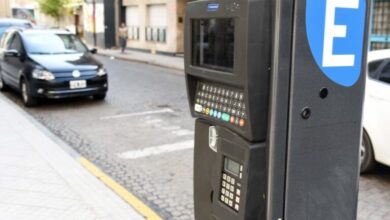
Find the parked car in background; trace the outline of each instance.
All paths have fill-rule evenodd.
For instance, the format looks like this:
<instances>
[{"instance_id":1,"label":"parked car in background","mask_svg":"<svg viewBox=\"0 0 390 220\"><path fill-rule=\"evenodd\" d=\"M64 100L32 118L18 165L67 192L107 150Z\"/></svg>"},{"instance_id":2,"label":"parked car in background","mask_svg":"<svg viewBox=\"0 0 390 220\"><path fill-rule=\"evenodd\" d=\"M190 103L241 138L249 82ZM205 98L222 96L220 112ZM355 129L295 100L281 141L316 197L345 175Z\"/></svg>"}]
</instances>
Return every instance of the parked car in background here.
<instances>
[{"instance_id":1,"label":"parked car in background","mask_svg":"<svg viewBox=\"0 0 390 220\"><path fill-rule=\"evenodd\" d=\"M19 91L22 95L22 100L26 106L32 106L36 105L39 99L46 98L54 99L81 96L92 96L97 100L104 100L108 88L108 78L106 70L101 63L94 59L93 53L96 53L96 49L90 50L85 46L79 38L67 31L59 30L46 30L28 29L24 30L12 29L8 29L5 33L0 42L0 90L4 90L9 87Z\"/></svg>"},{"instance_id":2,"label":"parked car in background","mask_svg":"<svg viewBox=\"0 0 390 220\"><path fill-rule=\"evenodd\" d=\"M390 166L390 84L390 50L381 50L377 51L369 52L368 59L368 75L366 85L366 92L364 108L363 126L364 128L361 150L361 172L366 172L372 170L377 162Z\"/></svg>"},{"instance_id":3,"label":"parked car in background","mask_svg":"<svg viewBox=\"0 0 390 220\"><path fill-rule=\"evenodd\" d=\"M0 38L1 38L5 31L9 28L14 27L27 28L31 28L33 27L32 23L27 20L17 19L4 18L0 18Z\"/></svg>"}]
</instances>

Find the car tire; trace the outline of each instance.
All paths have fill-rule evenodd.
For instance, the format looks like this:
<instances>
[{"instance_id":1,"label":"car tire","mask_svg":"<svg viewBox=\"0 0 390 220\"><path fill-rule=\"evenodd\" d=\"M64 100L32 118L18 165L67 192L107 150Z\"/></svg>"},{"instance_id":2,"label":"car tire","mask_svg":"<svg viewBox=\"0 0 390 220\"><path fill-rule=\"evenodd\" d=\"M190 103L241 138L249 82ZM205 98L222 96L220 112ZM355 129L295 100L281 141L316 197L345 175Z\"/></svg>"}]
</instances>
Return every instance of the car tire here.
<instances>
[{"instance_id":1,"label":"car tire","mask_svg":"<svg viewBox=\"0 0 390 220\"><path fill-rule=\"evenodd\" d=\"M365 131L363 131L363 135L362 142L360 148L360 172L362 173L366 173L373 170L375 168L376 164L374 153L372 146L372 144L368 135Z\"/></svg>"},{"instance_id":2,"label":"car tire","mask_svg":"<svg viewBox=\"0 0 390 220\"><path fill-rule=\"evenodd\" d=\"M21 81L21 85L20 92L21 90L22 100L23 102L26 107L33 107L37 105L38 103L38 99L34 97L31 96L30 89L28 84L23 78Z\"/></svg>"},{"instance_id":3,"label":"car tire","mask_svg":"<svg viewBox=\"0 0 390 220\"><path fill-rule=\"evenodd\" d=\"M8 88L4 81L0 70L0 91L6 91Z\"/></svg>"},{"instance_id":4,"label":"car tire","mask_svg":"<svg viewBox=\"0 0 390 220\"><path fill-rule=\"evenodd\" d=\"M93 95L93 99L97 101L101 101L105 99L106 97L106 93L102 93L104 94L97 94Z\"/></svg>"}]
</instances>

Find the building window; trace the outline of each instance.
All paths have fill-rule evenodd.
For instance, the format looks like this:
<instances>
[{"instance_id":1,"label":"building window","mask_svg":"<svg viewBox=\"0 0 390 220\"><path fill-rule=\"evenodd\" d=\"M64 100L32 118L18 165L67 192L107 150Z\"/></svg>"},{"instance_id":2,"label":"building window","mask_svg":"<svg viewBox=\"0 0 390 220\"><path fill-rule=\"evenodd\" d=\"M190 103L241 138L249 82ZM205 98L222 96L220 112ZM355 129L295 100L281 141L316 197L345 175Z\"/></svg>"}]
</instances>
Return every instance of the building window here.
<instances>
[{"instance_id":1,"label":"building window","mask_svg":"<svg viewBox=\"0 0 390 220\"><path fill-rule=\"evenodd\" d=\"M153 42L166 43L167 39L167 36L168 16L166 4L151 4L153 5L148 5L147 9L148 17L148 25L146 26L145 33L145 40L151 42Z\"/></svg>"},{"instance_id":2,"label":"building window","mask_svg":"<svg viewBox=\"0 0 390 220\"><path fill-rule=\"evenodd\" d=\"M129 40L140 40L140 32L139 13L139 7L137 6L128 6L126 9L126 25L127 23L129 34L128 32Z\"/></svg>"},{"instance_id":3,"label":"building window","mask_svg":"<svg viewBox=\"0 0 390 220\"><path fill-rule=\"evenodd\" d=\"M371 33L371 50L374 50L390 48L390 1L378 0L374 0L371 25L372 26Z\"/></svg>"}]
</instances>

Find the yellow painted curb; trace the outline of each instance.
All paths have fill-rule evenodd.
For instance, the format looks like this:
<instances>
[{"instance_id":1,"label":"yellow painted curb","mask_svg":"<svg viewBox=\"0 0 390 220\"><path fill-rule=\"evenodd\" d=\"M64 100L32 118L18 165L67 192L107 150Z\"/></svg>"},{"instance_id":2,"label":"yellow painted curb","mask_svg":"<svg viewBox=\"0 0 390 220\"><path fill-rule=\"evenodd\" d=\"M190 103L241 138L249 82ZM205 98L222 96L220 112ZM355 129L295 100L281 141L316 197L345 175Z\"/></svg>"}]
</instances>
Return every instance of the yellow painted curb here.
<instances>
[{"instance_id":1,"label":"yellow painted curb","mask_svg":"<svg viewBox=\"0 0 390 220\"><path fill-rule=\"evenodd\" d=\"M79 157L78 160L87 170L99 179L116 193L142 215L148 220L162 220L162 218L156 214L153 210L146 205L131 193L129 192L123 187L103 172L92 163L85 158L83 157Z\"/></svg>"}]
</instances>

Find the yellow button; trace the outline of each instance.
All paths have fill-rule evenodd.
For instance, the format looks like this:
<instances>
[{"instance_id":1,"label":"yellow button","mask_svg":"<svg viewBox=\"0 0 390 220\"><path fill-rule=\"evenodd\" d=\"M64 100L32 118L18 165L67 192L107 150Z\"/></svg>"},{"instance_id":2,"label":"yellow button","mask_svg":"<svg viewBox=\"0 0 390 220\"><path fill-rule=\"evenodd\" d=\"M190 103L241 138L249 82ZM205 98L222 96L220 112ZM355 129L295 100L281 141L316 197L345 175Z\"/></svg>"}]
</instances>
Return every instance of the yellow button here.
<instances>
[{"instance_id":1,"label":"yellow button","mask_svg":"<svg viewBox=\"0 0 390 220\"><path fill-rule=\"evenodd\" d=\"M209 108L206 108L205 114L209 114L210 110Z\"/></svg>"}]
</instances>

